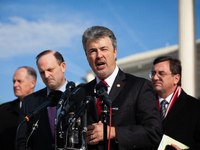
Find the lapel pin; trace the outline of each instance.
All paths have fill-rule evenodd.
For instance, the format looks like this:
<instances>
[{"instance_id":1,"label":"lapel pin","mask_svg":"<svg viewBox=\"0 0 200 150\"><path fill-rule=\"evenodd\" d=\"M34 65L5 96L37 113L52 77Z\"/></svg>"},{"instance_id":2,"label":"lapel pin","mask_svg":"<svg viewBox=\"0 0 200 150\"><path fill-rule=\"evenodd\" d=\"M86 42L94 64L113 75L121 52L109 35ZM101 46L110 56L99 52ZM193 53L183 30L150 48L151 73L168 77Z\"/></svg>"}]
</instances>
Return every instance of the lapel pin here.
<instances>
[{"instance_id":1,"label":"lapel pin","mask_svg":"<svg viewBox=\"0 0 200 150\"><path fill-rule=\"evenodd\" d=\"M117 84L117 87L120 87L120 84Z\"/></svg>"}]
</instances>

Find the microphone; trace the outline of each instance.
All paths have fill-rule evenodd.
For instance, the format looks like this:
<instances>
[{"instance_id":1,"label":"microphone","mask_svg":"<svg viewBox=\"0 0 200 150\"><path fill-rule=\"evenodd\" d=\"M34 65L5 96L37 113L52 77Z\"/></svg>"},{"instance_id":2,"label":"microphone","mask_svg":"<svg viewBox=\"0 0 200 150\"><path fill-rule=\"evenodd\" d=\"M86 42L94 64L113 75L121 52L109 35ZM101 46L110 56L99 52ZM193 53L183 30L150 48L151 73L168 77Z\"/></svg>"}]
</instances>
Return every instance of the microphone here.
<instances>
[{"instance_id":1,"label":"microphone","mask_svg":"<svg viewBox=\"0 0 200 150\"><path fill-rule=\"evenodd\" d=\"M103 82L99 82L96 86L96 90L102 93L103 92L107 92L108 88L107 90L107 85Z\"/></svg>"},{"instance_id":2,"label":"microphone","mask_svg":"<svg viewBox=\"0 0 200 150\"><path fill-rule=\"evenodd\" d=\"M82 136L80 137L82 137L82 141L81 148L82 150L86 150L87 148L86 140L87 130L87 110L85 109L81 118L83 120L81 121L82 127L82 133L81 131Z\"/></svg>"},{"instance_id":3,"label":"microphone","mask_svg":"<svg viewBox=\"0 0 200 150\"><path fill-rule=\"evenodd\" d=\"M60 99L59 98L58 105L57 103L56 109L58 109L62 106L60 105L63 105L64 102L71 91L74 90L75 86L75 83L71 81L67 83L66 88L66 89L63 93Z\"/></svg>"},{"instance_id":4,"label":"microphone","mask_svg":"<svg viewBox=\"0 0 200 150\"><path fill-rule=\"evenodd\" d=\"M99 98L103 98L104 101L103 101L107 106L111 106L111 100L108 96L107 91L107 85L105 83L101 82L99 82L96 86L96 90L97 92L96 97Z\"/></svg>"},{"instance_id":5,"label":"microphone","mask_svg":"<svg viewBox=\"0 0 200 150\"><path fill-rule=\"evenodd\" d=\"M75 115L70 122L69 126L70 126L76 121L79 116L83 115L83 111L87 110L89 107L90 102L94 99L90 96L86 96L86 97L83 104L79 109L77 113Z\"/></svg>"},{"instance_id":6,"label":"microphone","mask_svg":"<svg viewBox=\"0 0 200 150\"><path fill-rule=\"evenodd\" d=\"M64 106L62 111L60 113L58 120L60 120L60 119L64 114L69 112L70 110L74 105L80 103L83 98L84 96L85 98L85 90L83 88L79 87L77 88L75 88L71 93L69 97L69 100L67 104L65 105L67 106Z\"/></svg>"},{"instance_id":7,"label":"microphone","mask_svg":"<svg viewBox=\"0 0 200 150\"><path fill-rule=\"evenodd\" d=\"M39 106L33 111L30 113L25 117L27 121L31 120L32 121L36 120L39 116L41 111L48 107L48 106L53 107L57 105L59 97L60 98L62 94L62 92L60 91L56 91L58 90L50 92L48 96L45 98L47 99L44 103Z\"/></svg>"}]
</instances>

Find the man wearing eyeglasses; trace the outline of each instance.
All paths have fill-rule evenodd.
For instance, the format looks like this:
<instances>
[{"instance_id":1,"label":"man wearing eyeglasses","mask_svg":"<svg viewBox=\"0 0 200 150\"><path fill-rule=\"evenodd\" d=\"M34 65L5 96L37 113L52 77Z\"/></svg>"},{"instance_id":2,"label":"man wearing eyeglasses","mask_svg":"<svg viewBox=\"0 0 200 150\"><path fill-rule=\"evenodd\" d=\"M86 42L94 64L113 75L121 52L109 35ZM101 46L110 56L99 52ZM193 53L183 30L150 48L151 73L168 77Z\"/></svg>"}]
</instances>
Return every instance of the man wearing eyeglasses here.
<instances>
[{"instance_id":1,"label":"man wearing eyeglasses","mask_svg":"<svg viewBox=\"0 0 200 150\"><path fill-rule=\"evenodd\" d=\"M181 64L180 60L167 56L162 56L164 57L159 57L154 60L152 70L149 74L155 90L156 92L156 96L159 110L161 115L162 123L163 134L167 135L180 142L186 145L192 149L200 149L200 101L186 94L184 90L181 87ZM181 150L177 145L172 144L171 146L178 150Z\"/></svg>"}]
</instances>

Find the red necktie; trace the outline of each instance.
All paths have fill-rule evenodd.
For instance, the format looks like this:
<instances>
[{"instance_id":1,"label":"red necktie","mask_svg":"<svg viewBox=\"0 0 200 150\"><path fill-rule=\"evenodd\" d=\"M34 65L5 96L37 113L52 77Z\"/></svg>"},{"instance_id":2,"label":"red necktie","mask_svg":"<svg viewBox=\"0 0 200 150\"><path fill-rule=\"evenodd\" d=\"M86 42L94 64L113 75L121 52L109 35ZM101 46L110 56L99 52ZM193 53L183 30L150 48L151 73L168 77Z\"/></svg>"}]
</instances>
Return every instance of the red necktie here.
<instances>
[{"instance_id":1,"label":"red necktie","mask_svg":"<svg viewBox=\"0 0 200 150\"><path fill-rule=\"evenodd\" d=\"M100 98L97 98L97 111L100 118L101 114L101 106L99 106L103 103L98 99ZM99 81L102 82L107 85L107 83L103 80L104 81Z\"/></svg>"}]
</instances>

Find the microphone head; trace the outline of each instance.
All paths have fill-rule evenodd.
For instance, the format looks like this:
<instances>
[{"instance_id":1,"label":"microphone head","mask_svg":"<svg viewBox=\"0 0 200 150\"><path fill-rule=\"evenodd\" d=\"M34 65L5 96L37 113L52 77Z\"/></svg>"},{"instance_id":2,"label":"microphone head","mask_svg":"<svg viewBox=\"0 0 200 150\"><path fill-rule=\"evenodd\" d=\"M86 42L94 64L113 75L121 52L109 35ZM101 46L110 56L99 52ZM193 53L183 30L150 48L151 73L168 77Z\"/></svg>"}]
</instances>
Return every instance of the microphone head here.
<instances>
[{"instance_id":1,"label":"microphone head","mask_svg":"<svg viewBox=\"0 0 200 150\"><path fill-rule=\"evenodd\" d=\"M91 102L94 100L93 97L89 96L86 96L85 100L84 98L84 102L87 106L87 110L89 107Z\"/></svg>"},{"instance_id":2,"label":"microphone head","mask_svg":"<svg viewBox=\"0 0 200 150\"><path fill-rule=\"evenodd\" d=\"M58 90L54 90L56 91L51 91L47 97L48 101L52 102L51 103L50 107L52 107L56 106L60 98L63 93L64 92L62 92Z\"/></svg>"},{"instance_id":3,"label":"microphone head","mask_svg":"<svg viewBox=\"0 0 200 150\"><path fill-rule=\"evenodd\" d=\"M81 102L81 99L82 101L85 97L85 89L80 87L76 88L71 92L69 99L69 101L74 101L75 103L76 104L80 102Z\"/></svg>"},{"instance_id":4,"label":"microphone head","mask_svg":"<svg viewBox=\"0 0 200 150\"><path fill-rule=\"evenodd\" d=\"M106 91L107 93L108 88L107 90L107 85L103 82L99 82L96 86L96 91L101 91L102 92Z\"/></svg>"},{"instance_id":5,"label":"microphone head","mask_svg":"<svg viewBox=\"0 0 200 150\"><path fill-rule=\"evenodd\" d=\"M72 81L71 81L67 83L66 88L67 89L71 89L71 91L74 90L75 86L75 83Z\"/></svg>"}]
</instances>

